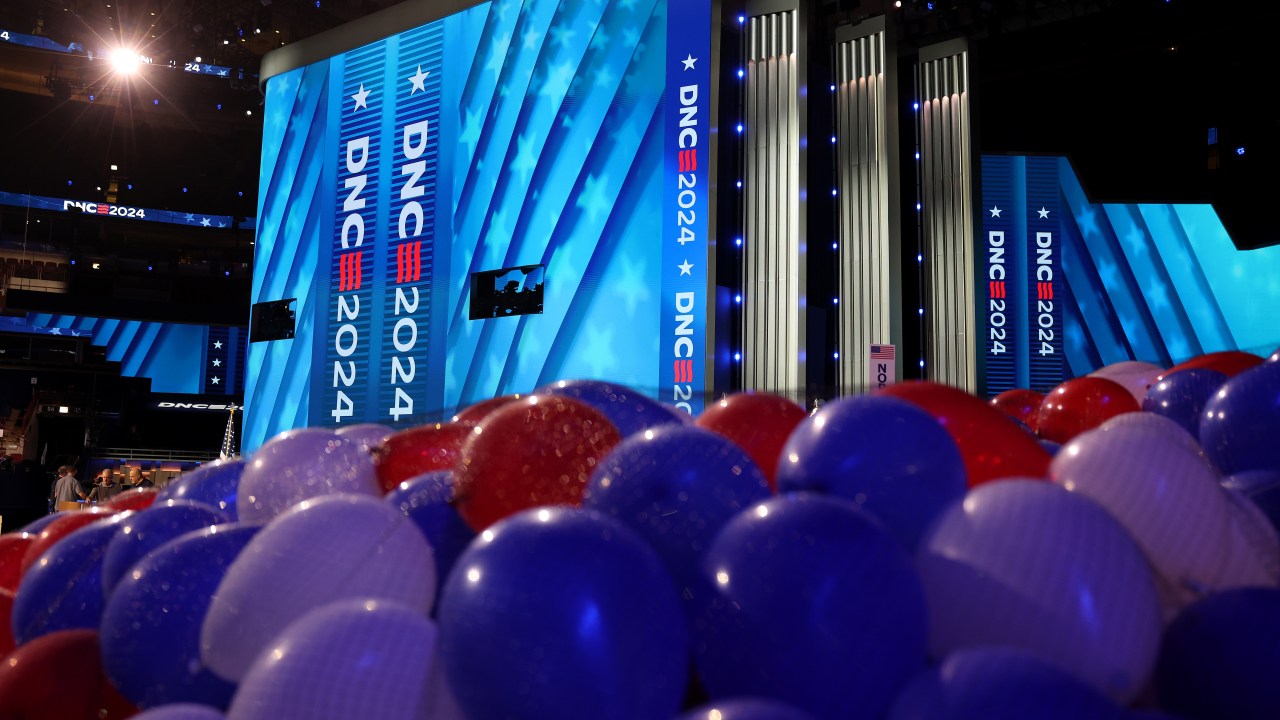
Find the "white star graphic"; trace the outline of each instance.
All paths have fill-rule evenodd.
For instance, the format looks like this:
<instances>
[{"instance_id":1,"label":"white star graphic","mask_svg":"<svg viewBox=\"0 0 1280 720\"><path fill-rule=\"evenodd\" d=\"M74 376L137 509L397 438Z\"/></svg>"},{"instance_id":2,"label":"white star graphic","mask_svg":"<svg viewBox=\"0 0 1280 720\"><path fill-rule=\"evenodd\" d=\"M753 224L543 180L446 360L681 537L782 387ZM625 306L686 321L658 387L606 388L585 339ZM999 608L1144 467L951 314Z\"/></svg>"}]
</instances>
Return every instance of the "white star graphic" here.
<instances>
[{"instance_id":1,"label":"white star graphic","mask_svg":"<svg viewBox=\"0 0 1280 720\"><path fill-rule=\"evenodd\" d=\"M221 349L222 345L221 341L215 341L214 346L215 349Z\"/></svg>"},{"instance_id":2,"label":"white star graphic","mask_svg":"<svg viewBox=\"0 0 1280 720\"><path fill-rule=\"evenodd\" d=\"M1040 219L1047 219L1050 213L1051 212L1042 206L1042 208L1037 211Z\"/></svg>"},{"instance_id":3,"label":"white star graphic","mask_svg":"<svg viewBox=\"0 0 1280 720\"><path fill-rule=\"evenodd\" d=\"M1002 210L996 206L993 205L992 209L988 212L990 212L992 218L997 218L1001 217Z\"/></svg>"},{"instance_id":4,"label":"white star graphic","mask_svg":"<svg viewBox=\"0 0 1280 720\"><path fill-rule=\"evenodd\" d=\"M220 367L221 363L221 359L213 359L212 364L216 367Z\"/></svg>"},{"instance_id":5,"label":"white star graphic","mask_svg":"<svg viewBox=\"0 0 1280 720\"><path fill-rule=\"evenodd\" d=\"M407 78L412 85L411 95L418 91L425 91L424 81L429 76L429 72L424 74L419 64L416 74L415 74Z\"/></svg>"},{"instance_id":6,"label":"white star graphic","mask_svg":"<svg viewBox=\"0 0 1280 720\"><path fill-rule=\"evenodd\" d=\"M211 224L209 218L206 217L201 219L200 224L201 226L206 227L210 227Z\"/></svg>"},{"instance_id":7,"label":"white star graphic","mask_svg":"<svg viewBox=\"0 0 1280 720\"><path fill-rule=\"evenodd\" d=\"M680 270L682 275L691 275L691 270L693 265L689 263L687 259L686 259L683 264L677 266Z\"/></svg>"},{"instance_id":8,"label":"white star graphic","mask_svg":"<svg viewBox=\"0 0 1280 720\"><path fill-rule=\"evenodd\" d=\"M683 64L683 69L686 70L695 69L694 66L698 58L694 58L690 53L685 59L681 61Z\"/></svg>"},{"instance_id":9,"label":"white star graphic","mask_svg":"<svg viewBox=\"0 0 1280 720\"><path fill-rule=\"evenodd\" d=\"M81 335L78 331L72 330L71 332L71 336L74 337L80 337Z\"/></svg>"},{"instance_id":10,"label":"white star graphic","mask_svg":"<svg viewBox=\"0 0 1280 720\"><path fill-rule=\"evenodd\" d=\"M220 382L220 378L216 376L215 376L211 378L211 383L214 385L218 385Z\"/></svg>"},{"instance_id":11,"label":"white star graphic","mask_svg":"<svg viewBox=\"0 0 1280 720\"><path fill-rule=\"evenodd\" d=\"M355 103L353 110L357 110L363 107L367 109L367 99L370 92L364 88L363 84L361 84L358 92L351 96Z\"/></svg>"},{"instance_id":12,"label":"white star graphic","mask_svg":"<svg viewBox=\"0 0 1280 720\"><path fill-rule=\"evenodd\" d=\"M52 328L50 329L49 330L50 334L55 335L61 335L62 333L60 328Z\"/></svg>"},{"instance_id":13,"label":"white star graphic","mask_svg":"<svg viewBox=\"0 0 1280 720\"><path fill-rule=\"evenodd\" d=\"M189 213L187 213L184 217L185 220L189 222L193 222L194 218L193 214Z\"/></svg>"}]
</instances>

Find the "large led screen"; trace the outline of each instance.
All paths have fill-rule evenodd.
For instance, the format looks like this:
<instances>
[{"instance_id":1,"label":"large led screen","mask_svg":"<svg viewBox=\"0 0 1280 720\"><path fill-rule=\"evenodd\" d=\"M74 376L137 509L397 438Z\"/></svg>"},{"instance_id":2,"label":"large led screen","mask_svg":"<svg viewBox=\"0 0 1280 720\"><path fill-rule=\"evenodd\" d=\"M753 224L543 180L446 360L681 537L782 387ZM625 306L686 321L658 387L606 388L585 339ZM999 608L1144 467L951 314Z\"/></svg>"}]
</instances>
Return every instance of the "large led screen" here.
<instances>
[{"instance_id":1,"label":"large led screen","mask_svg":"<svg viewBox=\"0 0 1280 720\"><path fill-rule=\"evenodd\" d=\"M978 247L983 285L979 294L979 325L985 342L983 390L991 396L1014 386L1046 391L1064 380L1122 360L1139 360L1167 367L1204 353L1237 349L1265 356L1280 346L1280 324L1274 320L1275 308L1280 308L1280 247L1238 250L1211 204L1101 203L1091 201L1070 162L1064 157L983 156L983 232Z\"/></svg>"},{"instance_id":2,"label":"large led screen","mask_svg":"<svg viewBox=\"0 0 1280 720\"><path fill-rule=\"evenodd\" d=\"M298 426L422 422L449 416L458 407L566 378L601 378L633 386L693 414L700 410L708 383L709 198L711 125L711 1L707 0L507 0L487 3L267 79L253 302L298 298L298 324L294 339L250 344L244 450L251 450L278 431ZM489 283L511 269L538 267L536 312L474 312L471 299L495 294L492 287L473 292L473 278Z\"/></svg>"}]
</instances>

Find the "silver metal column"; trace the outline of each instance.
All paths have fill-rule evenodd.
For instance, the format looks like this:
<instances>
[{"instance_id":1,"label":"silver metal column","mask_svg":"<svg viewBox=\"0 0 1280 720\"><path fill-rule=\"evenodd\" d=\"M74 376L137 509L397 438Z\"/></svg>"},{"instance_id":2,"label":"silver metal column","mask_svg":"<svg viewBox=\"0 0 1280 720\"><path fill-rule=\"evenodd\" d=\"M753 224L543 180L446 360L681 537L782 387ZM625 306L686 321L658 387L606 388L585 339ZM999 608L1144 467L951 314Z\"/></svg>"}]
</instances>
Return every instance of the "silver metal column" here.
<instances>
[{"instance_id":1,"label":"silver metal column","mask_svg":"<svg viewBox=\"0 0 1280 720\"><path fill-rule=\"evenodd\" d=\"M837 383L842 394L865 388L869 382L868 346L874 344L902 344L900 190L897 96L897 63L891 27L882 16L835 30L836 123L835 134L839 247L837 337L839 356ZM896 377L902 377L900 353Z\"/></svg>"},{"instance_id":2,"label":"silver metal column","mask_svg":"<svg viewBox=\"0 0 1280 720\"><path fill-rule=\"evenodd\" d=\"M976 170L973 146L969 84L970 51L964 38L920 49L917 86L919 94L918 117L921 147L926 313L928 332L925 377L975 393L977 360L974 288L974 181Z\"/></svg>"},{"instance_id":3,"label":"silver metal column","mask_svg":"<svg viewBox=\"0 0 1280 720\"><path fill-rule=\"evenodd\" d=\"M798 39L805 36L798 0L749 2L747 9L745 101L745 153L742 183L744 222L744 294L742 318L744 388L798 393L802 399L806 382L805 370L806 224L804 217L805 138L807 122L804 49L798 47Z\"/></svg>"}]
</instances>

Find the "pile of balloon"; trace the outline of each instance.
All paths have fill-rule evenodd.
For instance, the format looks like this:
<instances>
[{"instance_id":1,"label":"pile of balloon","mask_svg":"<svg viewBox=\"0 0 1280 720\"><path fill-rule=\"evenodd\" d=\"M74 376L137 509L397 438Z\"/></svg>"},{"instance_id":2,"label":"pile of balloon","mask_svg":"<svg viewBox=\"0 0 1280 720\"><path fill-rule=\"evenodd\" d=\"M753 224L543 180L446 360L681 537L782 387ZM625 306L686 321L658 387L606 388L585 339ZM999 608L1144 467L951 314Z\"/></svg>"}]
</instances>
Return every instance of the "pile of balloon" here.
<instances>
[{"instance_id":1,"label":"pile of balloon","mask_svg":"<svg viewBox=\"0 0 1280 720\"><path fill-rule=\"evenodd\" d=\"M398 430L376 425L288 431L244 459L209 463L162 490L132 490L93 510L55 513L0 541L0 718L191 720L576 720L942 720L1280 718L1280 350L1269 358L1233 351L1203 355L1171 368L1124 361L1041 394L1014 389L989 400L931 382L907 382L829 402L811 411L768 392L729 394L695 418L606 381L571 381L476 404L443 423Z\"/></svg>"}]
</instances>

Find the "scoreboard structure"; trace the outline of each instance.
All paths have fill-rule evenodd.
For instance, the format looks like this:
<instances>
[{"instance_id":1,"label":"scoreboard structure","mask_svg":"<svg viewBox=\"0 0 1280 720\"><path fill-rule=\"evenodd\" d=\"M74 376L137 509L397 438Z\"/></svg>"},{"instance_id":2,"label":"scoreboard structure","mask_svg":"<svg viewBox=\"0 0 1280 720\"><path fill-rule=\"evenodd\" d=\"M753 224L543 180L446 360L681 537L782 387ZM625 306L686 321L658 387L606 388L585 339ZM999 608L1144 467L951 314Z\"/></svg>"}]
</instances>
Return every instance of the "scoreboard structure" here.
<instances>
[{"instance_id":1,"label":"scoreboard structure","mask_svg":"<svg viewBox=\"0 0 1280 720\"><path fill-rule=\"evenodd\" d=\"M477 3L415 0L275 52L264 60L265 113L253 303L297 299L294 338L250 344L243 449L247 453L276 433L296 426L419 423L449 417L456 409L490 397L529 390L562 378L597 378L630 385L693 415L700 411L712 386L714 257L712 201L715 156L713 0L505 0Z\"/></svg>"}]
</instances>

